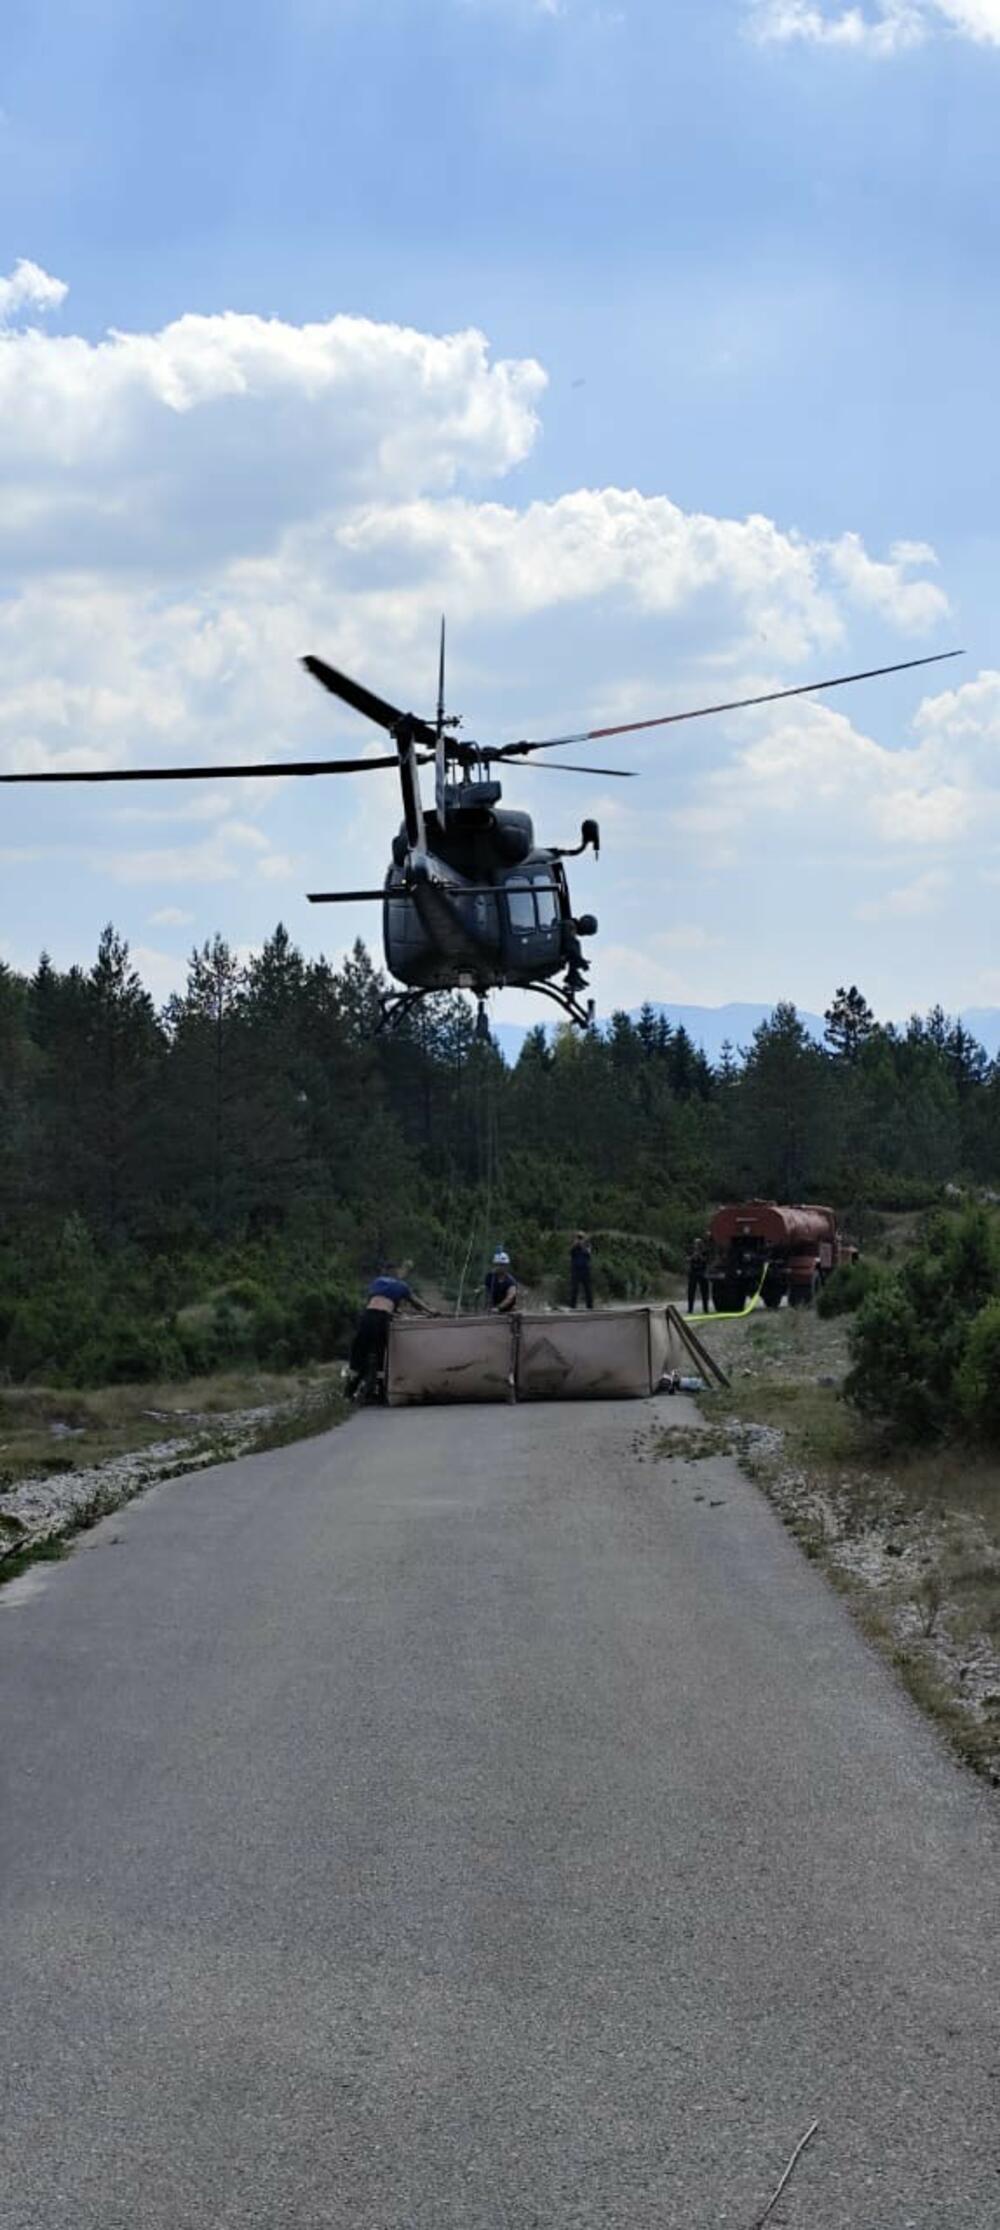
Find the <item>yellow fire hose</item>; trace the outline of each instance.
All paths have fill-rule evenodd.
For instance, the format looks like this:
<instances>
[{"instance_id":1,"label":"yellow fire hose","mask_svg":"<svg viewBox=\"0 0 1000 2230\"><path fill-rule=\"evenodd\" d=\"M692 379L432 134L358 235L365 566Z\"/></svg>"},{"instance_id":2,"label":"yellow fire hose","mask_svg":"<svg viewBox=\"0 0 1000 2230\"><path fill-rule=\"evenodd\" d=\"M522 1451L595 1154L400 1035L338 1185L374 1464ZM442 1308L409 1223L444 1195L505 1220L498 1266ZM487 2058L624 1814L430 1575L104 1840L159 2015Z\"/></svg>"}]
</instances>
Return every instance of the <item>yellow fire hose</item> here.
<instances>
[{"instance_id":1,"label":"yellow fire hose","mask_svg":"<svg viewBox=\"0 0 1000 2230\"><path fill-rule=\"evenodd\" d=\"M761 1306L761 1296L769 1265L765 1264L757 1289L740 1310L733 1311L705 1313L699 1318L692 1314L686 1315L683 1319L684 1323L693 1324L698 1321L704 1326L712 1322L737 1321L748 1317Z\"/></svg>"}]
</instances>

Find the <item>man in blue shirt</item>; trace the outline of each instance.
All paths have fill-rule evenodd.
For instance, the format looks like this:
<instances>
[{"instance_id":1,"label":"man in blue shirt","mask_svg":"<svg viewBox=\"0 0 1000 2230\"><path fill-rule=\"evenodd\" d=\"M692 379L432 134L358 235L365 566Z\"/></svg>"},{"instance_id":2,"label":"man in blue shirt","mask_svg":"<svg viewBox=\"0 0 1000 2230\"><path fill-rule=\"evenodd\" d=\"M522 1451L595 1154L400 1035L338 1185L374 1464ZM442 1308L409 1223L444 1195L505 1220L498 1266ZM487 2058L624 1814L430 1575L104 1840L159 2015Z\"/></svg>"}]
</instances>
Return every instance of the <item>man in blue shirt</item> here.
<instances>
[{"instance_id":1,"label":"man in blue shirt","mask_svg":"<svg viewBox=\"0 0 1000 2230\"><path fill-rule=\"evenodd\" d=\"M394 1264L385 1264L369 1287L365 1307L360 1317L351 1350L345 1389L348 1399L354 1399L363 1386L371 1387L384 1371L390 1321L400 1306L408 1305L422 1313L433 1315L433 1311L417 1297Z\"/></svg>"},{"instance_id":2,"label":"man in blue shirt","mask_svg":"<svg viewBox=\"0 0 1000 2230\"><path fill-rule=\"evenodd\" d=\"M509 1314L516 1307L518 1295L517 1282L511 1271L509 1254L499 1248L494 1255L492 1265L484 1280L488 1310Z\"/></svg>"}]
</instances>

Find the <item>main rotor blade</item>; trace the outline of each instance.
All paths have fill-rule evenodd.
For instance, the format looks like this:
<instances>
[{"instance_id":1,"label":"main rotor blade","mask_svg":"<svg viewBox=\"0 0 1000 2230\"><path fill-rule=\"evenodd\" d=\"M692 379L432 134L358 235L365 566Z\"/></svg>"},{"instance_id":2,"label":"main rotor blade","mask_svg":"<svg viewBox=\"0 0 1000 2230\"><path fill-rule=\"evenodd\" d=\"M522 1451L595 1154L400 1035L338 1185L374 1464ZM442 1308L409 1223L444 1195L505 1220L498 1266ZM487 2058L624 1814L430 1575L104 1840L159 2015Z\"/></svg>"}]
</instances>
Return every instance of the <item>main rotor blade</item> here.
<instances>
[{"instance_id":1,"label":"main rotor blade","mask_svg":"<svg viewBox=\"0 0 1000 2230\"><path fill-rule=\"evenodd\" d=\"M636 779L636 770L615 769L581 765L565 762L559 762L549 766L534 766L530 760L525 760L524 765L518 771L566 772L573 774L596 775L625 779Z\"/></svg>"},{"instance_id":2,"label":"main rotor blade","mask_svg":"<svg viewBox=\"0 0 1000 2230\"><path fill-rule=\"evenodd\" d=\"M388 895L384 890L379 889L348 891L307 893L307 898L309 903L348 903L368 901L380 901Z\"/></svg>"},{"instance_id":3,"label":"main rotor blade","mask_svg":"<svg viewBox=\"0 0 1000 2230\"><path fill-rule=\"evenodd\" d=\"M194 766L148 769L127 769L9 773L0 775L3 784L25 783L48 784L204 780L224 778L282 778L286 776L304 777L340 773L351 774L374 770L399 768L397 757L380 757L356 760L275 762L218 766Z\"/></svg>"},{"instance_id":4,"label":"main rotor blade","mask_svg":"<svg viewBox=\"0 0 1000 2230\"><path fill-rule=\"evenodd\" d=\"M519 881L515 875L500 884L478 885L429 881L421 886L429 892L459 897L491 896L496 897L512 889L517 893L536 891L560 893L561 886L553 881L543 882L526 878ZM393 885L384 889L307 893L309 903L346 903L368 901L413 901L416 885Z\"/></svg>"},{"instance_id":5,"label":"main rotor blade","mask_svg":"<svg viewBox=\"0 0 1000 2230\"><path fill-rule=\"evenodd\" d=\"M538 741L521 741L502 747L499 755L504 758L514 758L529 752L567 746L748 708L837 688L852 683L905 671L963 656L964 651L955 650L776 691L641 720L617 724Z\"/></svg>"},{"instance_id":6,"label":"main rotor blade","mask_svg":"<svg viewBox=\"0 0 1000 2230\"><path fill-rule=\"evenodd\" d=\"M301 661L306 670L330 693L387 731L393 732L404 716L402 711L315 656L307 655ZM413 725L415 740L433 746L436 740L434 729L420 719L414 719Z\"/></svg>"}]
</instances>

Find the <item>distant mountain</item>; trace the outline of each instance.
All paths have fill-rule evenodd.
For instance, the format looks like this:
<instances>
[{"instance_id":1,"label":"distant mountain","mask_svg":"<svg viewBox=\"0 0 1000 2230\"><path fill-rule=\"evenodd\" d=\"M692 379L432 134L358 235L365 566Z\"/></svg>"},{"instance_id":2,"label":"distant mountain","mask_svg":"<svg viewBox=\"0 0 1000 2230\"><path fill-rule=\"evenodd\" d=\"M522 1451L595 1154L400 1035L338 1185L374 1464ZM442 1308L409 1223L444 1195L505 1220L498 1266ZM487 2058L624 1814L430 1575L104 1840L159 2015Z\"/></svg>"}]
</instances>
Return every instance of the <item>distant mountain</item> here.
<instances>
[{"instance_id":1,"label":"distant mountain","mask_svg":"<svg viewBox=\"0 0 1000 2230\"><path fill-rule=\"evenodd\" d=\"M682 1025L696 1046L700 1046L713 1064L718 1061L723 1044L727 1041L736 1049L749 1045L755 1028L771 1015L775 1003L732 1002L719 1007L651 1003L655 1014L665 1016L674 1029ZM961 1011L960 1020L993 1059L1000 1051L1000 1008L975 1008ZM528 1028L513 1024L496 1025L493 1033L508 1063L515 1063ZM818 1042L823 1042L825 1019L799 1007L798 1012L803 1025ZM640 1008L630 1010L631 1020L638 1020ZM598 1027L605 1027L605 1018L599 1019Z\"/></svg>"}]
</instances>

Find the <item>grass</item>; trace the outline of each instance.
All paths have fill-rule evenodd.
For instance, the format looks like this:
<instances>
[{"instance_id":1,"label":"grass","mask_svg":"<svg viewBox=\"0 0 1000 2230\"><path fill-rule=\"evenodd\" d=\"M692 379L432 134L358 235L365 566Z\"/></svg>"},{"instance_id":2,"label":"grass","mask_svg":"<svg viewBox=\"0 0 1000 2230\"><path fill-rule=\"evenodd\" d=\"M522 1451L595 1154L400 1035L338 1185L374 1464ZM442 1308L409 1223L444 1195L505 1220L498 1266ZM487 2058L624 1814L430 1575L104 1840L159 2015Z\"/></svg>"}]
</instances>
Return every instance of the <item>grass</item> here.
<instances>
[{"instance_id":1,"label":"grass","mask_svg":"<svg viewBox=\"0 0 1000 2230\"><path fill-rule=\"evenodd\" d=\"M187 1437L248 1410L286 1403L308 1404L325 1386L334 1384L337 1365L291 1373L233 1372L175 1384L136 1384L84 1390L25 1387L0 1389L0 1487L98 1465L116 1456L138 1452L165 1439Z\"/></svg>"},{"instance_id":2,"label":"grass","mask_svg":"<svg viewBox=\"0 0 1000 2230\"><path fill-rule=\"evenodd\" d=\"M728 1432L709 1426L700 1428L670 1427L656 1434L653 1452L663 1460L701 1461L731 1452L731 1441Z\"/></svg>"},{"instance_id":3,"label":"grass","mask_svg":"<svg viewBox=\"0 0 1000 2230\"><path fill-rule=\"evenodd\" d=\"M32 1544L22 1550L16 1550L5 1556L0 1564L0 1586L13 1581L37 1563L60 1561L69 1554L69 1545L63 1537L42 1540Z\"/></svg>"}]
</instances>

